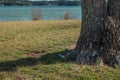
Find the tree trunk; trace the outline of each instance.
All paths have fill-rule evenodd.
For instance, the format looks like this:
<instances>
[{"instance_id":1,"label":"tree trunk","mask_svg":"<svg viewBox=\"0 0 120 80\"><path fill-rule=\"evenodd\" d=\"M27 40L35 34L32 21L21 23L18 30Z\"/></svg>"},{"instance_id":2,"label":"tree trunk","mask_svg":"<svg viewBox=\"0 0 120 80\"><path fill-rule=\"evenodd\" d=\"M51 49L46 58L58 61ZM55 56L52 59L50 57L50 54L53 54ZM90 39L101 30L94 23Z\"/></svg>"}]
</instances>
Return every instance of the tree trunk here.
<instances>
[{"instance_id":1,"label":"tree trunk","mask_svg":"<svg viewBox=\"0 0 120 80\"><path fill-rule=\"evenodd\" d=\"M82 64L90 64L102 63L100 62L106 63L112 66L118 65L120 68L120 0L108 0L107 6L106 4L106 0L82 0L82 24L80 36L77 43L76 47L73 51L66 55L67 58L71 59L76 60L77 63Z\"/></svg>"},{"instance_id":2,"label":"tree trunk","mask_svg":"<svg viewBox=\"0 0 120 80\"><path fill-rule=\"evenodd\" d=\"M77 57L77 63L88 64L96 64L99 58L101 58L101 50L103 42L102 44L101 39L101 38L105 24L106 18L107 17L106 12L107 14L106 9L106 5L105 0L82 0L82 9L83 9L82 13L83 15L82 24L80 37L77 44L76 49L77 51L78 49L78 53L79 53Z\"/></svg>"},{"instance_id":3,"label":"tree trunk","mask_svg":"<svg viewBox=\"0 0 120 80\"><path fill-rule=\"evenodd\" d=\"M104 62L110 65L111 66L115 66L117 65L120 69L120 0L109 0L108 3L107 7L108 17L106 23L107 23L105 27L104 34L106 34L102 37L104 37L105 46L104 44L104 51L105 52L102 52L106 54L102 57L104 57Z\"/></svg>"},{"instance_id":4,"label":"tree trunk","mask_svg":"<svg viewBox=\"0 0 120 80\"><path fill-rule=\"evenodd\" d=\"M82 0L82 24L81 31L79 39L77 43L77 45L74 51L72 51L68 56L67 54L67 58L69 55L69 58L74 57L75 60L76 58L77 63L82 64L95 64L97 63L98 55L100 55L100 50L101 42L100 44L101 33L103 33L103 29L105 25L105 21L107 16L105 15L107 14L106 9L106 5L105 0Z\"/></svg>"}]
</instances>

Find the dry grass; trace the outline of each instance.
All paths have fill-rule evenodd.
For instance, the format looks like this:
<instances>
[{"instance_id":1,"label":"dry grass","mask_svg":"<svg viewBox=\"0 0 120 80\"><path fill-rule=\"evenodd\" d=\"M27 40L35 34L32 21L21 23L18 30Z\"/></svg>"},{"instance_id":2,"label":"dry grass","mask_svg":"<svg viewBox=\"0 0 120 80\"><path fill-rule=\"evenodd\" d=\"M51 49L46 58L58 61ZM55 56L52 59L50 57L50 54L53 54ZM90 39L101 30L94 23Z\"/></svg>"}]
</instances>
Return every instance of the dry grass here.
<instances>
[{"instance_id":1,"label":"dry grass","mask_svg":"<svg viewBox=\"0 0 120 80\"><path fill-rule=\"evenodd\" d=\"M70 63L61 59L57 56L57 54L62 53L66 53L68 50L73 48L78 38L80 29L80 24L81 24L79 20L59 20L57 21L26 21L0 22L0 72L0 80L120 80L120 71L106 66L102 66L98 65L99 66L93 66L79 65L72 63Z\"/></svg>"}]
</instances>

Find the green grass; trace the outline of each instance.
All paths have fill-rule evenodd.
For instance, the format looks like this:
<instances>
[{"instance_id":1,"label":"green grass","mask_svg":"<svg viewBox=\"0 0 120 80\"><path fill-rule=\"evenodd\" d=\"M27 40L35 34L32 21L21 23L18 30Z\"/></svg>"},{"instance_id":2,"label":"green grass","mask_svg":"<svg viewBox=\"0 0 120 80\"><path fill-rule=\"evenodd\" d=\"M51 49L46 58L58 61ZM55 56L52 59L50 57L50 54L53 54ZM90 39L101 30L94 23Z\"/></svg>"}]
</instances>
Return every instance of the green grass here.
<instances>
[{"instance_id":1,"label":"green grass","mask_svg":"<svg viewBox=\"0 0 120 80\"><path fill-rule=\"evenodd\" d=\"M0 80L120 80L120 72L118 69L114 69L110 67L97 65L96 66L78 65L77 64L68 62L61 59L56 55L63 52L63 54L67 53L70 48L71 45L75 44L79 36L81 22L78 20L57 20L55 21L26 21L0 22L0 56Z\"/></svg>"}]
</instances>

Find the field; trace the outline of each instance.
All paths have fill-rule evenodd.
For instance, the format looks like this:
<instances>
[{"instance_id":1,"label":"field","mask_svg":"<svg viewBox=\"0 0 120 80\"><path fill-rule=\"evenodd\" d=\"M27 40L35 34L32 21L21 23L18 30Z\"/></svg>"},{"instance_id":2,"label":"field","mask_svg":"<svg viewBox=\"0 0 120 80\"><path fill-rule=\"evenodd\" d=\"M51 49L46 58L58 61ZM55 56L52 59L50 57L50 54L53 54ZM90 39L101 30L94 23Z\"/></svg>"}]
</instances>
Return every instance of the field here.
<instances>
[{"instance_id":1,"label":"field","mask_svg":"<svg viewBox=\"0 0 120 80\"><path fill-rule=\"evenodd\" d=\"M70 62L63 60L56 55L59 54L65 54L74 47L76 43L79 36L80 30L81 21L77 20L56 20L54 21L16 21L0 22L0 80L120 80L120 70L106 66L96 65L97 66L80 65Z\"/></svg>"}]
</instances>

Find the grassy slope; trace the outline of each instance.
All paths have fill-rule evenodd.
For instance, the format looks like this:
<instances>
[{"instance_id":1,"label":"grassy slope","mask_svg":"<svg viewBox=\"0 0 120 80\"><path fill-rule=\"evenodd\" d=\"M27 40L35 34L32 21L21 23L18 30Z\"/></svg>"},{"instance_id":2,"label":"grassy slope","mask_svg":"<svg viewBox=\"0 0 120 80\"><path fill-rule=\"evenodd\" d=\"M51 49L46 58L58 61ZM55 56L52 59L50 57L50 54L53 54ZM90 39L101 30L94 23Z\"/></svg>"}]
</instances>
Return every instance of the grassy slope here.
<instances>
[{"instance_id":1,"label":"grassy slope","mask_svg":"<svg viewBox=\"0 0 120 80\"><path fill-rule=\"evenodd\" d=\"M80 28L80 21L74 20L69 20L65 21L25 21L5 22L0 22L0 71L0 80L26 80L111 80L120 80L120 71L116 69L113 69L109 67L105 66L91 66L79 65L65 61L61 60L57 55L57 54L62 53L66 53L69 48L70 45L76 43L76 41L79 35Z\"/></svg>"}]
</instances>

